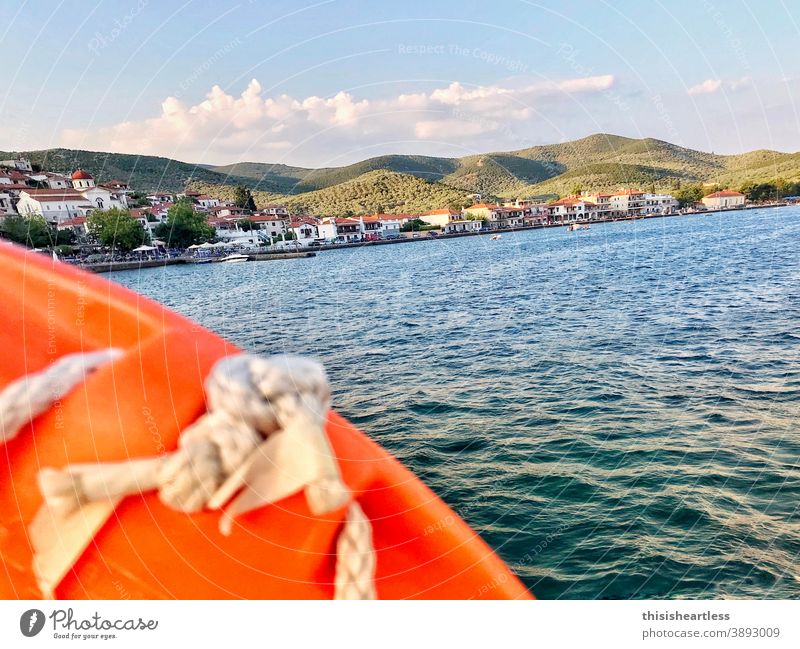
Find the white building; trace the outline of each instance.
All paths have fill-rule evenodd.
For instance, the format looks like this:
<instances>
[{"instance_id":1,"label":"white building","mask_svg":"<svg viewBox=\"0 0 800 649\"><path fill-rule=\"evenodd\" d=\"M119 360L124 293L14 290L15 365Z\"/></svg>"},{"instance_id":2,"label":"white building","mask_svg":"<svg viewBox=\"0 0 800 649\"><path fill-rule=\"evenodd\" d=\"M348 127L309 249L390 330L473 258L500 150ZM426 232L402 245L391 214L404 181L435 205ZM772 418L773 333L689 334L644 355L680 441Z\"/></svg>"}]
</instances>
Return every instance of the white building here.
<instances>
[{"instance_id":1,"label":"white building","mask_svg":"<svg viewBox=\"0 0 800 649\"><path fill-rule=\"evenodd\" d=\"M15 214L16 210L13 203L11 195L7 192L0 190L0 215L6 215Z\"/></svg>"},{"instance_id":2,"label":"white building","mask_svg":"<svg viewBox=\"0 0 800 649\"><path fill-rule=\"evenodd\" d=\"M462 220L477 219L484 219L489 229L504 229L524 226L524 218L526 210L521 207L505 207L494 204L479 203L468 207L461 211Z\"/></svg>"},{"instance_id":3,"label":"white building","mask_svg":"<svg viewBox=\"0 0 800 649\"><path fill-rule=\"evenodd\" d=\"M461 213L458 211L445 208L430 211L419 215L418 218L426 223L439 227L444 227L451 221L460 219Z\"/></svg>"},{"instance_id":4,"label":"white building","mask_svg":"<svg viewBox=\"0 0 800 649\"><path fill-rule=\"evenodd\" d=\"M645 206L645 193L639 190L625 189L611 195L610 202L612 216L626 216L635 217L643 214Z\"/></svg>"},{"instance_id":5,"label":"white building","mask_svg":"<svg viewBox=\"0 0 800 649\"><path fill-rule=\"evenodd\" d=\"M289 214L288 208L284 205L279 205L275 204L273 205L267 205L262 208L259 212L261 214L272 216L288 218Z\"/></svg>"},{"instance_id":6,"label":"white building","mask_svg":"<svg viewBox=\"0 0 800 649\"><path fill-rule=\"evenodd\" d=\"M155 192L146 196L146 200L152 205L160 203L171 202L173 201L173 194L165 192Z\"/></svg>"},{"instance_id":7,"label":"white building","mask_svg":"<svg viewBox=\"0 0 800 649\"><path fill-rule=\"evenodd\" d=\"M331 217L322 219L318 226L319 237L329 241L335 241L340 243L347 242L356 242L361 240L363 232L360 220L348 218L337 218Z\"/></svg>"},{"instance_id":8,"label":"white building","mask_svg":"<svg viewBox=\"0 0 800 649\"><path fill-rule=\"evenodd\" d=\"M483 228L483 220L465 220L457 219L449 222L444 226L443 231L446 234L471 233L480 232Z\"/></svg>"},{"instance_id":9,"label":"white building","mask_svg":"<svg viewBox=\"0 0 800 649\"><path fill-rule=\"evenodd\" d=\"M294 235L294 239L302 246L307 246L316 239L319 238L318 227L318 220L310 217L299 217L290 221L287 229Z\"/></svg>"},{"instance_id":10,"label":"white building","mask_svg":"<svg viewBox=\"0 0 800 649\"><path fill-rule=\"evenodd\" d=\"M671 213L677 209L679 204L677 200L671 195L666 194L644 193L644 205L642 211L643 214L667 214Z\"/></svg>"},{"instance_id":11,"label":"white building","mask_svg":"<svg viewBox=\"0 0 800 649\"><path fill-rule=\"evenodd\" d=\"M385 239L393 239L401 237L401 227L410 219L409 215L380 215L379 219L381 223L381 236Z\"/></svg>"},{"instance_id":12,"label":"white building","mask_svg":"<svg viewBox=\"0 0 800 649\"><path fill-rule=\"evenodd\" d=\"M723 190L708 195L702 198L702 203L709 209L726 209L740 207L744 206L746 198L744 194L735 191L727 190Z\"/></svg>"},{"instance_id":13,"label":"white building","mask_svg":"<svg viewBox=\"0 0 800 649\"><path fill-rule=\"evenodd\" d=\"M88 212L95 208L82 194L73 189L67 190L37 189L27 189L21 191L17 208L18 213L24 216L39 215L49 222L56 224L82 216L86 216Z\"/></svg>"},{"instance_id":14,"label":"white building","mask_svg":"<svg viewBox=\"0 0 800 649\"><path fill-rule=\"evenodd\" d=\"M393 239L401 237L401 227L410 220L417 218L417 215L403 214L372 214L357 218L361 223L361 231L364 238L368 240L385 239Z\"/></svg>"},{"instance_id":15,"label":"white building","mask_svg":"<svg viewBox=\"0 0 800 649\"><path fill-rule=\"evenodd\" d=\"M31 180L46 184L51 189L68 189L73 187L70 179L60 174L49 172L44 172L30 175Z\"/></svg>"},{"instance_id":16,"label":"white building","mask_svg":"<svg viewBox=\"0 0 800 649\"><path fill-rule=\"evenodd\" d=\"M127 184L123 190L117 190L104 186L96 186L93 176L89 173L79 169L72 173L71 180L73 189L84 197L87 202L91 204L94 208L101 210L107 210L113 208L127 209Z\"/></svg>"},{"instance_id":17,"label":"white building","mask_svg":"<svg viewBox=\"0 0 800 649\"><path fill-rule=\"evenodd\" d=\"M261 231L263 235L271 238L284 236L287 232L287 222L283 219L272 216L262 214L245 217L245 219L251 221L257 229Z\"/></svg>"},{"instance_id":18,"label":"white building","mask_svg":"<svg viewBox=\"0 0 800 649\"><path fill-rule=\"evenodd\" d=\"M596 209L596 204L580 199L582 198L574 196L563 198L550 204L552 220L556 222L566 223L580 221L596 219Z\"/></svg>"},{"instance_id":19,"label":"white building","mask_svg":"<svg viewBox=\"0 0 800 649\"><path fill-rule=\"evenodd\" d=\"M225 205L221 204L215 207L208 208L208 212L215 217L222 218L235 217L239 219L244 218L251 218L251 212L250 210L233 205Z\"/></svg>"},{"instance_id":20,"label":"white building","mask_svg":"<svg viewBox=\"0 0 800 649\"><path fill-rule=\"evenodd\" d=\"M219 206L220 202L218 198L213 197L205 195L201 195L196 198L198 204L202 207L206 209Z\"/></svg>"},{"instance_id":21,"label":"white building","mask_svg":"<svg viewBox=\"0 0 800 649\"><path fill-rule=\"evenodd\" d=\"M86 217L76 217L62 222L57 225L57 229L60 231L70 230L74 232L75 236L80 239L84 238L88 234L87 219Z\"/></svg>"},{"instance_id":22,"label":"white building","mask_svg":"<svg viewBox=\"0 0 800 649\"><path fill-rule=\"evenodd\" d=\"M28 173L32 173L33 171L30 161L19 158L21 159L4 160L0 161L0 167L4 167L9 168Z\"/></svg>"}]
</instances>

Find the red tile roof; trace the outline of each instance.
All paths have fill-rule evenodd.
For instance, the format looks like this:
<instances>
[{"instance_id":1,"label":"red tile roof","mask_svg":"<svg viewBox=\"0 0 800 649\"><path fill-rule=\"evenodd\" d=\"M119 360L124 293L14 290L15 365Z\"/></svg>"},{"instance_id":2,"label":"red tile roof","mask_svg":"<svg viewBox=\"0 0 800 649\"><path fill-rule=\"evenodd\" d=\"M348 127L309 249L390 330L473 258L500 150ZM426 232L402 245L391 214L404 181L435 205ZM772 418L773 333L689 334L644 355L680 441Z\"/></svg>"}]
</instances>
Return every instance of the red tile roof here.
<instances>
[{"instance_id":1,"label":"red tile roof","mask_svg":"<svg viewBox=\"0 0 800 649\"><path fill-rule=\"evenodd\" d=\"M742 193L730 190L723 190L721 191L715 192L707 195L703 198L711 198L734 197L745 197Z\"/></svg>"},{"instance_id":2,"label":"red tile roof","mask_svg":"<svg viewBox=\"0 0 800 649\"><path fill-rule=\"evenodd\" d=\"M256 222L285 222L282 218L272 215L260 215L256 215L246 216L247 219Z\"/></svg>"},{"instance_id":3,"label":"red tile roof","mask_svg":"<svg viewBox=\"0 0 800 649\"><path fill-rule=\"evenodd\" d=\"M59 227L64 226L73 226L84 225L88 219L85 217L76 217L71 219L64 221L59 224Z\"/></svg>"},{"instance_id":4,"label":"red tile roof","mask_svg":"<svg viewBox=\"0 0 800 649\"><path fill-rule=\"evenodd\" d=\"M86 200L81 193L71 189L34 189L27 186L24 191L27 194L32 198L36 200L54 201L55 200Z\"/></svg>"},{"instance_id":5,"label":"red tile roof","mask_svg":"<svg viewBox=\"0 0 800 649\"><path fill-rule=\"evenodd\" d=\"M454 210L447 208L443 208L441 209L437 209L425 212L421 216L448 215L453 215L460 214L460 211Z\"/></svg>"}]
</instances>

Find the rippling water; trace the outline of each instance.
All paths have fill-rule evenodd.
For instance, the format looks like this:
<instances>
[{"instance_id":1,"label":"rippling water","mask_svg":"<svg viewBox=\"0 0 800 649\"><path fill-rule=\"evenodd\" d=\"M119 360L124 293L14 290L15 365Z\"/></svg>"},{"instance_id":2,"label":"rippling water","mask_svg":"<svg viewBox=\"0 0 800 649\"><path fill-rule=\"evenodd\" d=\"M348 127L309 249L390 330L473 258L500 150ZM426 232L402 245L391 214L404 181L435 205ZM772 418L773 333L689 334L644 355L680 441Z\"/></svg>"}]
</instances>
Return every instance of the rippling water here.
<instances>
[{"instance_id":1,"label":"rippling water","mask_svg":"<svg viewBox=\"0 0 800 649\"><path fill-rule=\"evenodd\" d=\"M314 259L181 267L114 274L111 278L184 313L251 350L262 353L292 352L316 356L324 362L333 382L335 407L403 460L484 537L541 598L800 597L800 433L797 428L800 391L800 208L786 208L600 225L580 234L554 229L508 234L495 243L485 237L324 252Z\"/></svg>"}]
</instances>

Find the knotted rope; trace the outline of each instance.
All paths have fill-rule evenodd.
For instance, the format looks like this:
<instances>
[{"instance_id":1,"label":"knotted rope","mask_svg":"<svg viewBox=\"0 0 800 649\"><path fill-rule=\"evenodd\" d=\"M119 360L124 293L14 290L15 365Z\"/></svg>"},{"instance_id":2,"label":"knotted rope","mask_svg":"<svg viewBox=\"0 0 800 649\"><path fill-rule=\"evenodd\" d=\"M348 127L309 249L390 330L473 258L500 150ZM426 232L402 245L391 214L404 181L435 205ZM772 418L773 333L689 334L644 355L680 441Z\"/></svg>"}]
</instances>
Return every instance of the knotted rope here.
<instances>
[{"instance_id":1,"label":"knotted rope","mask_svg":"<svg viewBox=\"0 0 800 649\"><path fill-rule=\"evenodd\" d=\"M371 525L343 481L323 427L330 402L330 388L321 365L300 357L280 356L264 359L242 354L219 361L205 383L209 411L181 433L178 450L164 456L113 463L70 465L62 469L42 469L38 483L45 502L29 530L35 551L34 567L44 594L51 594L123 497L156 490L163 504L183 512L225 508L220 520L220 532L230 534L236 516L303 491L312 514L321 515L348 505L345 522L337 543L335 594L336 599L373 599L375 563ZM0 394L0 418L6 431L21 420L14 400L25 396L40 409L28 408L27 413L43 412L46 398L36 390L49 390L64 374L73 377L71 387L78 383L74 363L56 363L42 373L20 379ZM87 367L100 365L99 355L84 360ZM106 355L104 363L119 354Z\"/></svg>"},{"instance_id":2,"label":"knotted rope","mask_svg":"<svg viewBox=\"0 0 800 649\"><path fill-rule=\"evenodd\" d=\"M40 372L26 375L6 386L0 394L0 443L14 438L20 429L36 417L46 411L56 402L85 380L87 374L102 365L122 355L122 351L114 348L88 353L75 353L63 356Z\"/></svg>"}]
</instances>

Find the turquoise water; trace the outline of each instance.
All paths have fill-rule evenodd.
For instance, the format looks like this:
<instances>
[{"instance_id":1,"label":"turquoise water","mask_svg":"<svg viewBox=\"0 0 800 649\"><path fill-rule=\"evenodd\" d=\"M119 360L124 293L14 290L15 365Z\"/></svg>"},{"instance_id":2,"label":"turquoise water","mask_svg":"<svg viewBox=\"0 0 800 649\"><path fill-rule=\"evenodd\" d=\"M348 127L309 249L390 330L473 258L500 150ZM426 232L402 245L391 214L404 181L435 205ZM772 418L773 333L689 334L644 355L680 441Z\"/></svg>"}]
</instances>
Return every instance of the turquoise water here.
<instances>
[{"instance_id":1,"label":"turquoise water","mask_svg":"<svg viewBox=\"0 0 800 649\"><path fill-rule=\"evenodd\" d=\"M505 234L499 242L483 237L325 252L313 259L241 264L221 264L119 273L109 276L197 320L248 349L260 353L290 352L315 356L325 363L333 384L335 407L393 452L484 536L540 598L800 597L800 430L800 207L596 225L581 234L554 229Z\"/></svg>"}]
</instances>

